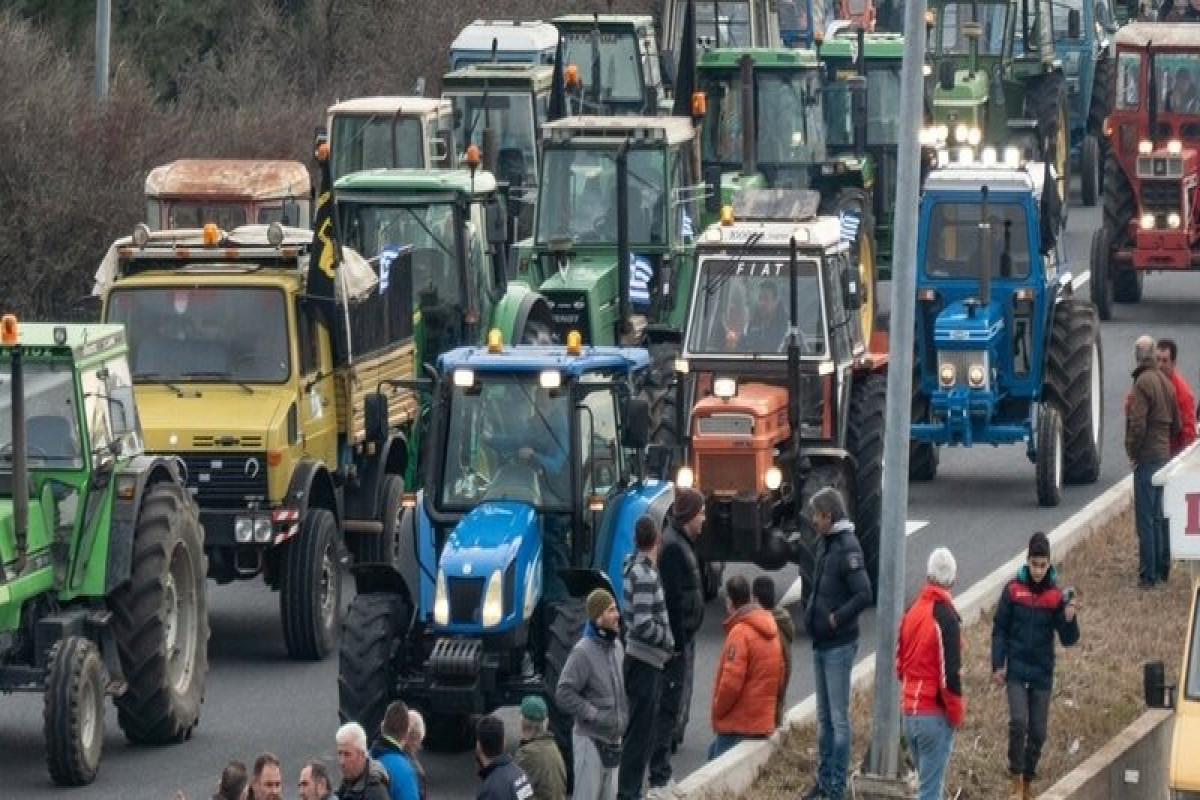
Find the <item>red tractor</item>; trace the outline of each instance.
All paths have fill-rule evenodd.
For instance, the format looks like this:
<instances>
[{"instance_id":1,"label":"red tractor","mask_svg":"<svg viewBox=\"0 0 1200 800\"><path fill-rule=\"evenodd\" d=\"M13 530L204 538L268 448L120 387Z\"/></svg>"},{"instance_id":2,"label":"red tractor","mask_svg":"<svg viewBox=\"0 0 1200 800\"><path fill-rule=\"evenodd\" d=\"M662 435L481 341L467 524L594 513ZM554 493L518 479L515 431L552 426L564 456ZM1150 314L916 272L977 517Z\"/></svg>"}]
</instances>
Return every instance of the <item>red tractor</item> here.
<instances>
[{"instance_id":1,"label":"red tractor","mask_svg":"<svg viewBox=\"0 0 1200 800\"><path fill-rule=\"evenodd\" d=\"M1200 24L1185 22L1132 22L1118 31L1113 110L1104 124L1108 142L1103 179L1103 225L1093 236L1091 255L1091 296L1101 319L1111 319L1113 302L1135 303L1141 300L1144 274L1152 270L1200 270L1200 38Z\"/></svg>"}]
</instances>

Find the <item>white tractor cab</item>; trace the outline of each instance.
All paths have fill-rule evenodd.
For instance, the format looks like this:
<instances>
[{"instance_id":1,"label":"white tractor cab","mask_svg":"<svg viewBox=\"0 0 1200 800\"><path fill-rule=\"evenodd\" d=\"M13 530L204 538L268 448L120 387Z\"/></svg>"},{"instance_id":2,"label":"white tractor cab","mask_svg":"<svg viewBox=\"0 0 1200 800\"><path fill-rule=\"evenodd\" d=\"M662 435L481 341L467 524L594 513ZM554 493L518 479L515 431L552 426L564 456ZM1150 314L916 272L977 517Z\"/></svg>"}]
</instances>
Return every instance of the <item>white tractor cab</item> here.
<instances>
[{"instance_id":1,"label":"white tractor cab","mask_svg":"<svg viewBox=\"0 0 1200 800\"><path fill-rule=\"evenodd\" d=\"M1163 661L1144 664L1144 691L1147 705L1153 708L1174 708L1174 726L1169 762L1169 787L1171 798L1200 798L1200 705L1200 444L1194 444L1154 475L1154 483L1163 489L1163 513L1168 523L1171 559L1189 564L1191 585L1187 605L1188 621L1178 682L1174 685L1167 685Z\"/></svg>"},{"instance_id":2,"label":"white tractor cab","mask_svg":"<svg viewBox=\"0 0 1200 800\"><path fill-rule=\"evenodd\" d=\"M450 100L445 98L375 96L356 98L340 102L327 109L327 120L333 180L354 172L379 168L412 168L416 169L451 168L458 164L453 138L453 114Z\"/></svg>"},{"instance_id":3,"label":"white tractor cab","mask_svg":"<svg viewBox=\"0 0 1200 800\"><path fill-rule=\"evenodd\" d=\"M151 231L201 227L208 222L214 222L226 230L248 224L269 224L276 221L285 226L308 228L310 224L312 186L306 165L294 161L274 160L183 159L153 168L145 180L146 222Z\"/></svg>"},{"instance_id":4,"label":"white tractor cab","mask_svg":"<svg viewBox=\"0 0 1200 800\"><path fill-rule=\"evenodd\" d=\"M518 20L476 20L464 28L452 42L450 52L450 70L456 70L468 65L493 61L508 63L542 64L553 65L558 39L558 31L553 24L539 20L526 21Z\"/></svg>"},{"instance_id":5,"label":"white tractor cab","mask_svg":"<svg viewBox=\"0 0 1200 800\"><path fill-rule=\"evenodd\" d=\"M673 82L674 61L661 55L653 17L646 15L608 14L566 14L553 19L554 24L562 34L564 67L568 73L568 84L574 83L580 107L574 113L608 116L631 115L652 116L669 113L672 101L668 88Z\"/></svg>"}]
</instances>

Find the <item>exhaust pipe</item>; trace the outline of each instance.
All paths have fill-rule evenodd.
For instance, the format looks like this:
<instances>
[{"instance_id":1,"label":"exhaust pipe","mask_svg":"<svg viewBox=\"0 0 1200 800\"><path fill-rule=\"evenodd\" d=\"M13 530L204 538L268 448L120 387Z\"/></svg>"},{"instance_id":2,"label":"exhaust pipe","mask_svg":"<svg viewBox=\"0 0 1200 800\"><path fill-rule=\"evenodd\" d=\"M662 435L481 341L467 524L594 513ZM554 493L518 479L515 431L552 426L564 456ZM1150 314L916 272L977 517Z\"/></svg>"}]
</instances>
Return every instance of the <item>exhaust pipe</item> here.
<instances>
[{"instance_id":1,"label":"exhaust pipe","mask_svg":"<svg viewBox=\"0 0 1200 800\"><path fill-rule=\"evenodd\" d=\"M18 576L24 570L27 547L29 500L28 464L25 418L22 355L19 346L14 343L11 358L12 462L13 515L16 558L15 572Z\"/></svg>"},{"instance_id":2,"label":"exhaust pipe","mask_svg":"<svg viewBox=\"0 0 1200 800\"><path fill-rule=\"evenodd\" d=\"M621 344L624 337L630 329L630 307L629 298L631 253L629 240L628 177L627 153L629 142L627 138L616 151L616 181L617 247L618 305L618 318L615 328L616 343Z\"/></svg>"},{"instance_id":3,"label":"exhaust pipe","mask_svg":"<svg viewBox=\"0 0 1200 800\"><path fill-rule=\"evenodd\" d=\"M788 420L792 435L793 451L797 457L800 451L801 409L800 341L799 341L797 252L796 241L794 237L789 241L789 286L790 328L788 333L787 356L788 390L789 394L788 409Z\"/></svg>"},{"instance_id":4,"label":"exhaust pipe","mask_svg":"<svg viewBox=\"0 0 1200 800\"><path fill-rule=\"evenodd\" d=\"M988 217L988 186L984 185L980 189L982 197L979 226L979 242L981 253L981 268L979 292L980 306L987 306L990 302L990 262L991 226Z\"/></svg>"},{"instance_id":5,"label":"exhaust pipe","mask_svg":"<svg viewBox=\"0 0 1200 800\"><path fill-rule=\"evenodd\" d=\"M739 60L743 122L742 129L742 151L743 159L742 174L746 176L752 175L757 171L756 156L756 120L754 104L753 65L751 57L746 53Z\"/></svg>"}]
</instances>

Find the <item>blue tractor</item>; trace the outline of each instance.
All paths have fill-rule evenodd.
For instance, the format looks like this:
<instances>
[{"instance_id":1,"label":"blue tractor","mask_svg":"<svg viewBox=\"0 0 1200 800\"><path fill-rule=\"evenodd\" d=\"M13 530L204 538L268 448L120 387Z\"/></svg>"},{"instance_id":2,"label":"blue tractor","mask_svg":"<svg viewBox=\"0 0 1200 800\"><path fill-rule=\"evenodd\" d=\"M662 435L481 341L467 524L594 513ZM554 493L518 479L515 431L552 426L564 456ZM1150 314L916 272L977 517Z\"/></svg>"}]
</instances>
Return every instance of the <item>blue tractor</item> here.
<instances>
[{"instance_id":1,"label":"blue tractor","mask_svg":"<svg viewBox=\"0 0 1200 800\"><path fill-rule=\"evenodd\" d=\"M1105 135L1103 125L1113 103L1112 81L1114 65L1110 37L1117 29L1109 0L1066 0L1053 5L1053 30L1056 55L1062 63L1067 89L1071 158L1080 175L1081 202L1085 206L1094 206L1102 191Z\"/></svg>"},{"instance_id":2,"label":"blue tractor","mask_svg":"<svg viewBox=\"0 0 1200 800\"><path fill-rule=\"evenodd\" d=\"M584 626L583 598L594 587L621 587L623 559L632 552L635 521L645 513L661 523L674 497L670 483L645 477L644 462L651 416L640 385L650 364L645 350L610 347L581 347L579 333L570 332L566 346L503 346L494 330L486 346L455 349L438 358L436 379L411 386L431 393L423 491L405 498L397 550L389 563L355 565L358 592L345 618L340 649L339 714L375 731L390 700L400 698L426 715L430 747L454 750L471 744L471 717L520 702L528 693L551 696L567 654ZM380 387L367 420L386 420L388 387Z\"/></svg>"},{"instance_id":3,"label":"blue tractor","mask_svg":"<svg viewBox=\"0 0 1200 800\"><path fill-rule=\"evenodd\" d=\"M910 478L929 481L936 475L938 447L1025 443L1029 459L1036 464L1037 501L1045 507L1059 504L1062 484L1094 482L1099 476L1103 414L1099 325L1094 305L1073 293L1073 283L1055 243L1061 213L1052 172L1044 164L1021 166L1016 148L1010 148L1004 163L997 163L995 151L984 151L979 162L952 164L930 172L920 204L917 265L916 354Z\"/></svg>"}]
</instances>

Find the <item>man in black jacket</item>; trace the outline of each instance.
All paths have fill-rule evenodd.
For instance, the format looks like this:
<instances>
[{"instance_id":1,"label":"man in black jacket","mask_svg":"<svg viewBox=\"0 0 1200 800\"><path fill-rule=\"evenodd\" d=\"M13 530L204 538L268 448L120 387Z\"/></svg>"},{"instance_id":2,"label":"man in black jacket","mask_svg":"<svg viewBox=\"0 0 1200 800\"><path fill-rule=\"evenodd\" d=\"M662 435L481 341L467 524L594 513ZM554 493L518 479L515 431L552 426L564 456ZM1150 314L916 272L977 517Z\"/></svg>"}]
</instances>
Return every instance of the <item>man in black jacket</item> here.
<instances>
[{"instance_id":1,"label":"man in black jacket","mask_svg":"<svg viewBox=\"0 0 1200 800\"><path fill-rule=\"evenodd\" d=\"M492 715L481 717L477 725L475 754L481 781L476 800L527 800L532 797L533 790L525 774L505 752L505 734L503 721Z\"/></svg>"},{"instance_id":2,"label":"man in black jacket","mask_svg":"<svg viewBox=\"0 0 1200 800\"><path fill-rule=\"evenodd\" d=\"M685 709L689 706L694 662L694 638L703 620L704 604L699 563L694 550L694 543L702 531L705 520L704 496L696 489L676 487L669 523L664 528L658 565L675 652L663 667L661 699L654 725L653 746L649 770L649 784L652 789L668 786L671 782L672 769L670 759L683 735Z\"/></svg>"},{"instance_id":3,"label":"man in black jacket","mask_svg":"<svg viewBox=\"0 0 1200 800\"><path fill-rule=\"evenodd\" d=\"M812 642L819 731L819 763L816 783L805 796L805 800L825 799L842 800L845 790L852 742L849 719L850 679L858 643L858 615L871 604L871 587L861 547L854 532L854 525L846 516L844 500L838 490L828 486L816 492L809 501L813 526L822 537L818 550L811 599L805 614L805 624Z\"/></svg>"}]
</instances>

